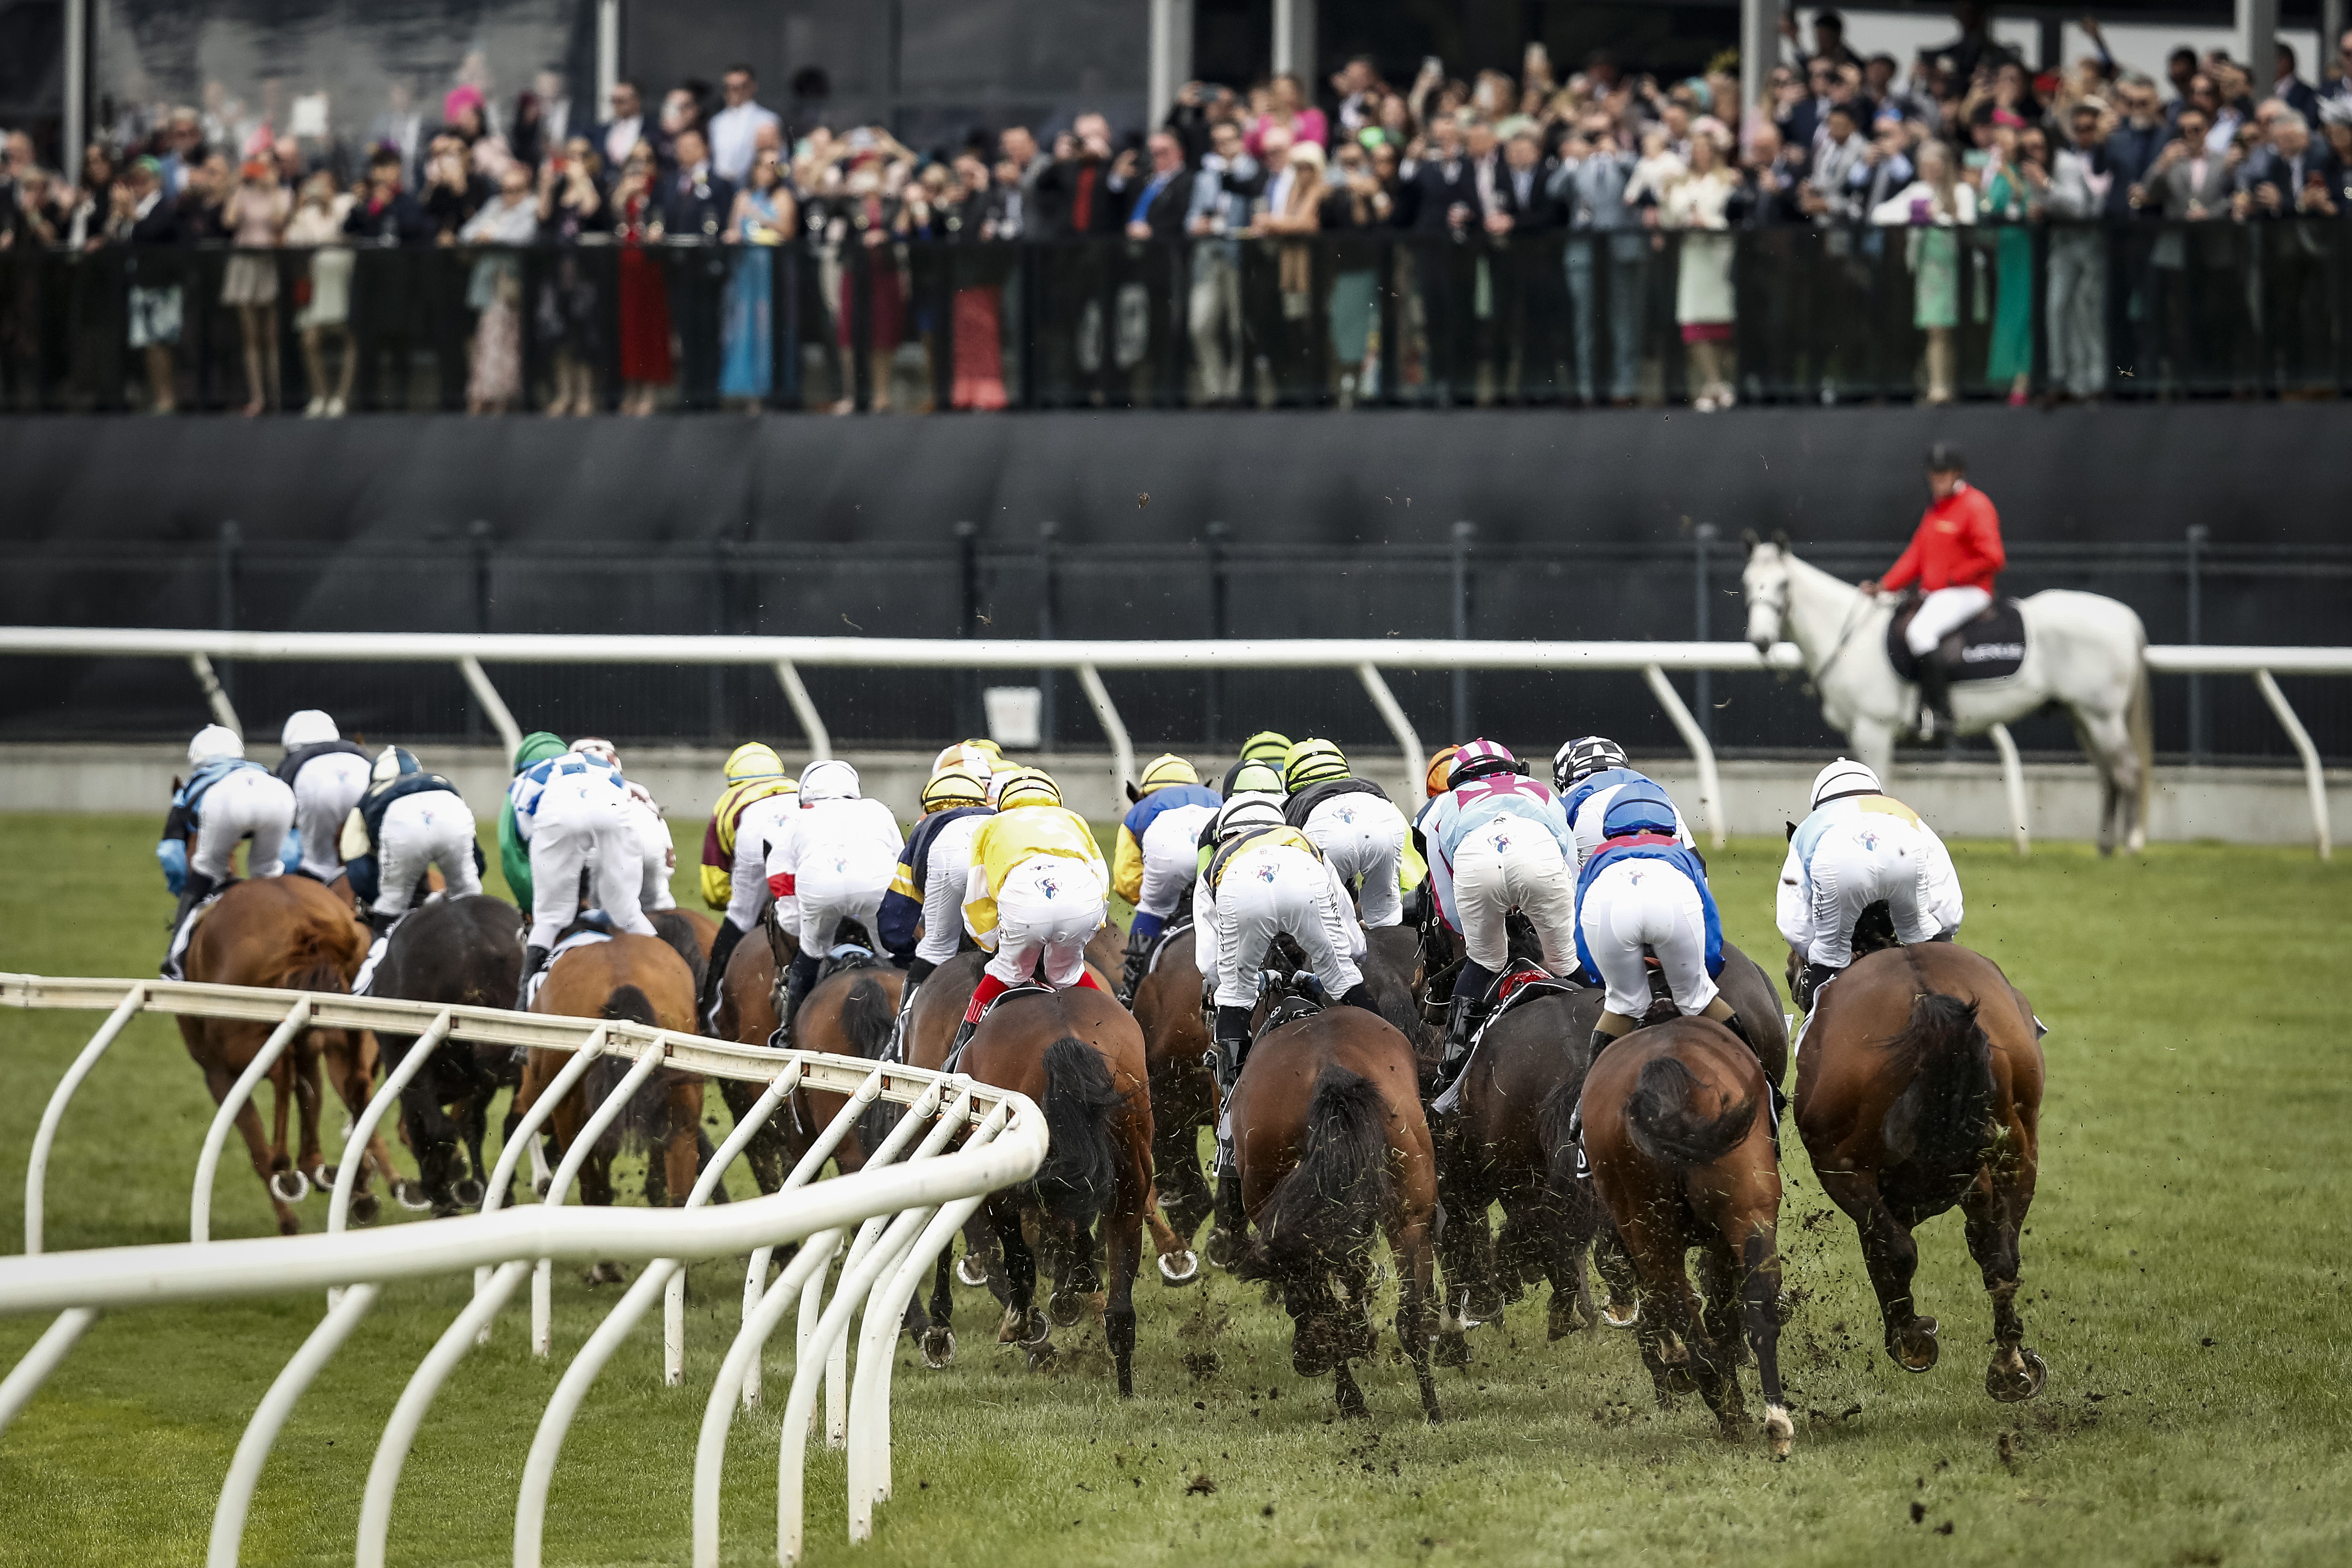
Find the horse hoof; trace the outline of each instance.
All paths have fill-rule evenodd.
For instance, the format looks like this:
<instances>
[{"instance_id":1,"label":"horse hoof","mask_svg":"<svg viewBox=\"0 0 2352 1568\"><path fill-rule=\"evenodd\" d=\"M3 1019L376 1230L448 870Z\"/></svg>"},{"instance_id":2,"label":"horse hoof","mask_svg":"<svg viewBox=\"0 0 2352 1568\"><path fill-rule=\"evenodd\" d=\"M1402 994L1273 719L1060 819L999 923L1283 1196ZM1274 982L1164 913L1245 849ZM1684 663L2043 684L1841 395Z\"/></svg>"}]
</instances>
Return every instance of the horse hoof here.
<instances>
[{"instance_id":1,"label":"horse hoof","mask_svg":"<svg viewBox=\"0 0 2352 1568\"><path fill-rule=\"evenodd\" d=\"M1923 1316L1915 1319L1907 1330L1890 1336L1889 1350L1891 1357L1904 1369L1916 1374L1927 1373L1936 1365L1939 1356L1938 1324L1935 1318Z\"/></svg>"},{"instance_id":2,"label":"horse hoof","mask_svg":"<svg viewBox=\"0 0 2352 1568\"><path fill-rule=\"evenodd\" d=\"M956 1351L956 1340L951 1329L933 1328L924 1331L919 1342L926 1366L932 1370L942 1370L952 1364Z\"/></svg>"},{"instance_id":3,"label":"horse hoof","mask_svg":"<svg viewBox=\"0 0 2352 1568\"><path fill-rule=\"evenodd\" d=\"M1331 1370L1332 1362L1326 1349L1318 1342L1312 1342L1303 1334L1295 1339L1291 1360L1295 1373L1305 1378L1318 1377Z\"/></svg>"},{"instance_id":4,"label":"horse hoof","mask_svg":"<svg viewBox=\"0 0 2352 1568\"><path fill-rule=\"evenodd\" d=\"M982 1288L987 1284L987 1273L980 1259L973 1254L966 1253L958 1259L954 1268L955 1277L959 1282L969 1288Z\"/></svg>"},{"instance_id":5,"label":"horse hoof","mask_svg":"<svg viewBox=\"0 0 2352 1568\"><path fill-rule=\"evenodd\" d=\"M1791 1453L1795 1433L1792 1419L1785 1407L1769 1405L1765 1425L1765 1432L1771 1458L1776 1461L1785 1461Z\"/></svg>"},{"instance_id":6,"label":"horse hoof","mask_svg":"<svg viewBox=\"0 0 2352 1568\"><path fill-rule=\"evenodd\" d=\"M1609 1328L1623 1331L1634 1329L1640 1321L1641 1310L1638 1301L1630 1304L1621 1310L1617 1302L1613 1299L1601 1308L1601 1320Z\"/></svg>"},{"instance_id":7,"label":"horse hoof","mask_svg":"<svg viewBox=\"0 0 2352 1568\"><path fill-rule=\"evenodd\" d=\"M2046 1363L2032 1350L2021 1347L2017 1351L2015 1364L2005 1364L2003 1357L1997 1355L1988 1368L1985 1380L1988 1394L1996 1401L2003 1403L2020 1403L2032 1399L2042 1392L2045 1384L2048 1372Z\"/></svg>"},{"instance_id":8,"label":"horse hoof","mask_svg":"<svg viewBox=\"0 0 2352 1568\"><path fill-rule=\"evenodd\" d=\"M394 1181L392 1187L394 1198L402 1207L412 1212L424 1212L433 1209L434 1204L422 1184L402 1178Z\"/></svg>"},{"instance_id":9,"label":"horse hoof","mask_svg":"<svg viewBox=\"0 0 2352 1568\"><path fill-rule=\"evenodd\" d=\"M280 1202L289 1204L302 1202L310 1194L311 1189L310 1182L300 1172L289 1170L272 1173L268 1179L268 1185L270 1194Z\"/></svg>"},{"instance_id":10,"label":"horse hoof","mask_svg":"<svg viewBox=\"0 0 2352 1568\"><path fill-rule=\"evenodd\" d=\"M1433 1352L1433 1358L1436 1365L1450 1367L1461 1367L1470 1365L1473 1358L1466 1341L1459 1332L1441 1332L1436 1338Z\"/></svg>"},{"instance_id":11,"label":"horse hoof","mask_svg":"<svg viewBox=\"0 0 2352 1568\"><path fill-rule=\"evenodd\" d=\"M331 1191L338 1178L339 1167L331 1164L321 1163L313 1168L310 1177L313 1186L322 1192Z\"/></svg>"},{"instance_id":12,"label":"horse hoof","mask_svg":"<svg viewBox=\"0 0 2352 1568\"><path fill-rule=\"evenodd\" d=\"M361 1193L354 1196L350 1205L349 1216L352 1223L362 1225L372 1225L378 1219L380 1211L379 1200L373 1193Z\"/></svg>"},{"instance_id":13,"label":"horse hoof","mask_svg":"<svg viewBox=\"0 0 2352 1568\"><path fill-rule=\"evenodd\" d=\"M478 1208L483 1202L486 1194L483 1183L472 1177L465 1177L454 1184L452 1189L452 1197L461 1208L468 1209Z\"/></svg>"},{"instance_id":14,"label":"horse hoof","mask_svg":"<svg viewBox=\"0 0 2352 1568\"><path fill-rule=\"evenodd\" d=\"M1086 1294L1076 1289L1067 1292L1055 1291L1048 1296L1047 1317L1052 1326L1066 1329L1076 1326L1084 1318L1088 1301Z\"/></svg>"},{"instance_id":15,"label":"horse hoof","mask_svg":"<svg viewBox=\"0 0 2352 1568\"><path fill-rule=\"evenodd\" d=\"M1050 1341L1041 1339L1034 1344L1029 1344L1023 1347L1026 1353L1026 1371L1036 1373L1050 1367L1055 1361L1057 1352Z\"/></svg>"},{"instance_id":16,"label":"horse hoof","mask_svg":"<svg viewBox=\"0 0 2352 1568\"><path fill-rule=\"evenodd\" d=\"M1196 1255L1188 1249L1175 1253L1161 1255L1157 1260L1157 1267L1165 1285L1171 1288L1181 1288L1196 1282L1200 1277L1200 1263Z\"/></svg>"},{"instance_id":17,"label":"horse hoof","mask_svg":"<svg viewBox=\"0 0 2352 1568\"><path fill-rule=\"evenodd\" d=\"M1241 1238L1234 1233L1221 1228L1213 1228L1207 1241L1205 1250L1208 1262L1219 1269L1232 1270L1242 1253Z\"/></svg>"}]
</instances>

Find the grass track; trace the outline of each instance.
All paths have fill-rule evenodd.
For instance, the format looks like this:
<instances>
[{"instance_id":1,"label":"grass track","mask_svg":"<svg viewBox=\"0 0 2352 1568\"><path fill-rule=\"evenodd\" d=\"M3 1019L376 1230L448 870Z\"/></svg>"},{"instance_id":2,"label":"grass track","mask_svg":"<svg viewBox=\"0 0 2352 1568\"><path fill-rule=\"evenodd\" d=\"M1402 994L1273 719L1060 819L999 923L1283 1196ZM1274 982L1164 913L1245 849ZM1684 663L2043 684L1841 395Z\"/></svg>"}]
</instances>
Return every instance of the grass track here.
<instances>
[{"instance_id":1,"label":"grass track","mask_svg":"<svg viewBox=\"0 0 2352 1568\"><path fill-rule=\"evenodd\" d=\"M1822 1198L1793 1141L1781 1247L1806 1300L1782 1340L1800 1427L1790 1464L1717 1441L1697 1401L1655 1412L1629 1335L1543 1342L1540 1292L1472 1339L1478 1363L1440 1378L1448 1424L1423 1426L1402 1365L1371 1369L1370 1423L1331 1421L1328 1379L1307 1384L1287 1369L1286 1319L1223 1278L1188 1293L1141 1283L1137 1401L1112 1396L1097 1340L1039 1377L997 1353L982 1293L959 1291L960 1363L930 1375L900 1346L896 1496L865 1549L843 1538L839 1455L811 1456L809 1556L813 1564L1509 1563L2339 1563L2352 1557L2344 1183L2352 1113L2337 975L2352 945L2352 872L2292 852L2183 846L2111 864L2058 845L2021 864L1997 846L1960 846L1971 942L2005 965L2052 1027L2042 1181L2023 1253L2028 1340L2051 1361L2049 1391L2032 1406L1995 1406L1980 1391L1988 1313L1954 1214L1923 1228L1920 1300L1945 1321L1943 1364L1912 1378L1885 1361L1851 1227ZM323 1307L309 1295L103 1319L0 1443L0 1564L200 1562L219 1480L252 1405ZM682 1561L694 1433L741 1277L716 1264L694 1270L687 1390L660 1387L657 1331L642 1327L604 1375L569 1439L551 1507L548 1562L565 1564ZM614 1297L558 1271L555 1360L530 1360L518 1308L443 1391L407 1466L393 1525L395 1563L505 1563L524 1449L561 1368ZM53 1248L182 1238L188 1174L211 1107L168 1019L135 1023L84 1091L62 1134L49 1184ZM393 1288L295 1413L255 1497L247 1562L347 1563L368 1460L399 1386L466 1294L455 1279ZM152 867L150 818L0 816L0 970L128 975L151 972L170 904ZM0 1252L21 1247L20 1165L47 1093L99 1016L0 1014ZM734 1430L724 1520L729 1563L772 1562L774 1410ZM1775 952L1769 911L1780 847L1757 840L1710 858L1728 932L1756 953ZM259 1185L233 1157L215 1200L220 1235L266 1233ZM15 1361L42 1325L0 1319L0 1365ZM1204 1349L1221 1364L1196 1381L1181 1358Z\"/></svg>"}]
</instances>

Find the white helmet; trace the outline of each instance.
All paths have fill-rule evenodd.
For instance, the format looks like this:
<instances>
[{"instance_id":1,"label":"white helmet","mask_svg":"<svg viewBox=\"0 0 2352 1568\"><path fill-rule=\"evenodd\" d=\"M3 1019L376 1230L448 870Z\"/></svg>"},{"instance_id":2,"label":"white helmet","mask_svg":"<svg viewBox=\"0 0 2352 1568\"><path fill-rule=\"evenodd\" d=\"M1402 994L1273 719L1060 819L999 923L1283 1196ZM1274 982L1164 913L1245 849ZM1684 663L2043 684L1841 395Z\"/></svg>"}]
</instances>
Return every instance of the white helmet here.
<instances>
[{"instance_id":1,"label":"white helmet","mask_svg":"<svg viewBox=\"0 0 2352 1568\"><path fill-rule=\"evenodd\" d=\"M226 759L243 759L245 755L243 741L234 731L216 723L208 725L197 732L189 744L187 757L190 766L199 766L210 761Z\"/></svg>"},{"instance_id":2,"label":"white helmet","mask_svg":"<svg viewBox=\"0 0 2352 1568\"><path fill-rule=\"evenodd\" d=\"M599 758L616 769L622 767L616 750L610 742L600 738L585 737L573 742L568 749L572 753Z\"/></svg>"},{"instance_id":3,"label":"white helmet","mask_svg":"<svg viewBox=\"0 0 2352 1568\"><path fill-rule=\"evenodd\" d=\"M1283 809L1277 798L1263 792L1246 792L1237 795L1224 804L1216 816L1216 834L1222 841L1244 828L1279 826L1283 821Z\"/></svg>"},{"instance_id":4,"label":"white helmet","mask_svg":"<svg viewBox=\"0 0 2352 1568\"><path fill-rule=\"evenodd\" d=\"M856 798L860 793L860 782L856 770L850 764L835 759L822 759L806 763L799 776L799 798L803 805L823 800Z\"/></svg>"},{"instance_id":5,"label":"white helmet","mask_svg":"<svg viewBox=\"0 0 2352 1568\"><path fill-rule=\"evenodd\" d=\"M281 747L289 751L303 746L341 740L338 726L330 715L321 710L297 710L286 720L281 734Z\"/></svg>"},{"instance_id":6,"label":"white helmet","mask_svg":"<svg viewBox=\"0 0 2352 1568\"><path fill-rule=\"evenodd\" d=\"M1883 793L1880 780L1872 769L1858 762L1841 757L1822 770L1816 776L1811 792L1811 808L1817 809L1831 800L1852 795Z\"/></svg>"}]
</instances>

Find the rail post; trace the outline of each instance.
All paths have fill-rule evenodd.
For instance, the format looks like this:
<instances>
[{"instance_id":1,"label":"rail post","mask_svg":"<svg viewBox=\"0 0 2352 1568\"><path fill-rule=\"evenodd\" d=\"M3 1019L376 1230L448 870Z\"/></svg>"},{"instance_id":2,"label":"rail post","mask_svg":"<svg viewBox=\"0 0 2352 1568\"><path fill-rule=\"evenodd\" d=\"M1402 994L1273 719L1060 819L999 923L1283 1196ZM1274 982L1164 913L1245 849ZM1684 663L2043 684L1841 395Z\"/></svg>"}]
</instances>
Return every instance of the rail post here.
<instances>
[{"instance_id":1,"label":"rail post","mask_svg":"<svg viewBox=\"0 0 2352 1568\"><path fill-rule=\"evenodd\" d=\"M134 985L81 1051L59 1082L44 1110L28 1158L25 1193L25 1253L28 1256L40 1254L45 1241L45 1196L47 1167L56 1135L72 1096L127 1024L145 1005L149 987L142 984Z\"/></svg>"},{"instance_id":2,"label":"rail post","mask_svg":"<svg viewBox=\"0 0 2352 1568\"><path fill-rule=\"evenodd\" d=\"M1711 744L1660 666L1652 663L1643 671L1648 685L1692 752L1699 773L1699 809L1706 826L1711 847L1720 848L1726 842L1727 831L1716 757Z\"/></svg>"},{"instance_id":3,"label":"rail post","mask_svg":"<svg viewBox=\"0 0 2352 1568\"><path fill-rule=\"evenodd\" d=\"M2322 759L2304 725L2284 695L2270 668L2258 668L2253 675L2259 689L2297 751L2303 764L2309 801L2316 855L2323 861L2332 858L2330 814Z\"/></svg>"},{"instance_id":4,"label":"rail post","mask_svg":"<svg viewBox=\"0 0 2352 1568\"><path fill-rule=\"evenodd\" d=\"M201 1152L191 1194L190 1241L200 1244L209 1241L209 1219L215 1178L226 1136L261 1079L268 1074L295 1036L308 1027L313 1004L310 995L301 994L221 1100L212 1121ZM291 1202L308 1195L307 1173L292 1172L301 1189ZM274 1196L277 1172L266 1177Z\"/></svg>"},{"instance_id":5,"label":"rail post","mask_svg":"<svg viewBox=\"0 0 2352 1568\"><path fill-rule=\"evenodd\" d=\"M650 1043L625 1077L596 1107L572 1140L554 1174L543 1201L549 1206L562 1206L573 1180L598 1142L640 1089L667 1058L666 1036L659 1036ZM533 1356L543 1359L551 1352L551 1262L543 1257L537 1260L533 1274L531 1305L531 1346Z\"/></svg>"}]
</instances>

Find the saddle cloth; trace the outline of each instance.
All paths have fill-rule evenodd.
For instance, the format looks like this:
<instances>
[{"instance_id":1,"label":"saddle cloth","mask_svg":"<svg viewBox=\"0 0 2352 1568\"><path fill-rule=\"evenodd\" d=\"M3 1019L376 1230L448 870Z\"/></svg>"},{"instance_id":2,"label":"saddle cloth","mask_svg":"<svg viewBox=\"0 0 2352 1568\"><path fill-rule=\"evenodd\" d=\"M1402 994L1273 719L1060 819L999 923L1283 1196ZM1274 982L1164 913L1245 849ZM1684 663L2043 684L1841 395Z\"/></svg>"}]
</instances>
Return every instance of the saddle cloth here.
<instances>
[{"instance_id":1,"label":"saddle cloth","mask_svg":"<svg viewBox=\"0 0 2352 1568\"><path fill-rule=\"evenodd\" d=\"M1496 983L1497 1002L1472 1037L1465 1049L1462 1068L1447 1089L1432 1105L1439 1112L1451 1112L1457 1105L1470 1068L1487 1032L1503 1017L1522 1004L1552 995L1572 995L1586 988L1575 982L1553 977L1531 961L1517 960Z\"/></svg>"},{"instance_id":2,"label":"saddle cloth","mask_svg":"<svg viewBox=\"0 0 2352 1568\"><path fill-rule=\"evenodd\" d=\"M551 952L547 960L526 985L521 1001L521 1010L530 1010L559 959L572 949L612 941L610 933L590 929L582 929L561 940Z\"/></svg>"},{"instance_id":3,"label":"saddle cloth","mask_svg":"<svg viewBox=\"0 0 2352 1568\"><path fill-rule=\"evenodd\" d=\"M1941 641L1935 655L1953 683L1997 679L2015 676L2021 668L2026 653L2026 636L2021 606L2016 599L1998 598L1983 611ZM1916 682L1919 668L1906 641L1907 627L1919 605L1916 599L1906 602L1890 622L1885 644L1887 656L1899 679Z\"/></svg>"}]
</instances>

